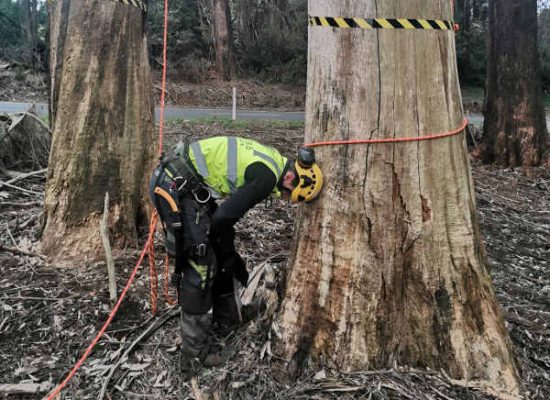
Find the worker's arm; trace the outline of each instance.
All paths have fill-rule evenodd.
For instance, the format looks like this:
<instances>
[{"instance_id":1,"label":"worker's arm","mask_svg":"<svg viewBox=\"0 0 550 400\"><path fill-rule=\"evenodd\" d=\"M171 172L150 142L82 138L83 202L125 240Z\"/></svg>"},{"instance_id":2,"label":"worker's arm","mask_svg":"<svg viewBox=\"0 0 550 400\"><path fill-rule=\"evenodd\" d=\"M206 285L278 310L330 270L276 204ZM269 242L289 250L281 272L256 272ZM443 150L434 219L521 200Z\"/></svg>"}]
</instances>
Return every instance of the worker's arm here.
<instances>
[{"instance_id":1,"label":"worker's arm","mask_svg":"<svg viewBox=\"0 0 550 400\"><path fill-rule=\"evenodd\" d=\"M265 164L258 162L248 166L245 172L245 183L240 189L227 200L221 204L212 216L212 221L211 232L214 236L218 235L228 228L232 227L247 211L263 200L270 196L277 182L277 177Z\"/></svg>"}]
</instances>

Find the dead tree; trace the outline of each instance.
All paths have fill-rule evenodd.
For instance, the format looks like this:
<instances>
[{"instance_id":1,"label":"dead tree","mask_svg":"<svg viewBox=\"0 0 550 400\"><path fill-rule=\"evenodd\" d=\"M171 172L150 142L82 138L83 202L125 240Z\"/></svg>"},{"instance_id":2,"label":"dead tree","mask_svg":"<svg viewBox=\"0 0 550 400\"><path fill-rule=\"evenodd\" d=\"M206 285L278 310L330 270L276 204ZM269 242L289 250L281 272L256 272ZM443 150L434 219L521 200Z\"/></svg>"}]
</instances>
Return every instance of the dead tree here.
<instances>
[{"instance_id":1,"label":"dead tree","mask_svg":"<svg viewBox=\"0 0 550 400\"><path fill-rule=\"evenodd\" d=\"M518 393L518 376L508 336L495 296L476 217L473 185L466 151L464 134L441 139L391 144L363 145L334 145L317 148L317 157L325 173L326 186L318 201L303 207L297 223L295 244L289 263L288 282L279 319L282 336L277 350L294 371L307 359L344 371L386 368L396 365L442 369L455 378L477 381L513 394ZM461 126L463 119L452 30L330 28L315 26L309 32L307 101L306 110L306 142L423 136L448 131ZM339 1L318 0L309 2L309 16L318 16L451 19L450 5L436 0Z\"/></svg>"},{"instance_id":2,"label":"dead tree","mask_svg":"<svg viewBox=\"0 0 550 400\"><path fill-rule=\"evenodd\" d=\"M107 2L99 0L58 0L50 4L50 69L51 82L50 104L53 135L45 200L45 225L42 240L43 251L52 258L97 257L101 254L101 240L98 230L106 191L111 195L110 220L110 233L114 246L136 245L140 206L145 188L144 177L149 173L153 151L154 105L152 95L146 36L144 31L145 13L138 7L117 2Z\"/></svg>"},{"instance_id":3,"label":"dead tree","mask_svg":"<svg viewBox=\"0 0 550 400\"><path fill-rule=\"evenodd\" d=\"M542 97L542 90L537 43L537 0L490 0L489 5L489 26L490 36L484 114L483 158L486 163L496 163L503 166L532 166L540 164L547 148L548 136Z\"/></svg>"}]
</instances>

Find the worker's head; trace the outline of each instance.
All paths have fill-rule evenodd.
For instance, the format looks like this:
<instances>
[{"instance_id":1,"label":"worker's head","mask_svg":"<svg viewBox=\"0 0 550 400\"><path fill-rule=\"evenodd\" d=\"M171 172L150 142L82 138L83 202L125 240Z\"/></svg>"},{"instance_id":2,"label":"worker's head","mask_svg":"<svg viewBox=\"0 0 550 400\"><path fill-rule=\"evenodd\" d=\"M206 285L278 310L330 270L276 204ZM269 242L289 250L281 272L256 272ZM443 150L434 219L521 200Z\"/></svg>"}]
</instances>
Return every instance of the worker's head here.
<instances>
[{"instance_id":1,"label":"worker's head","mask_svg":"<svg viewBox=\"0 0 550 400\"><path fill-rule=\"evenodd\" d=\"M299 151L297 160L288 160L286 168L282 178L281 187L292 202L309 202L316 198L322 189L323 181L323 176L320 168L315 162L315 157L313 149L304 147Z\"/></svg>"}]
</instances>

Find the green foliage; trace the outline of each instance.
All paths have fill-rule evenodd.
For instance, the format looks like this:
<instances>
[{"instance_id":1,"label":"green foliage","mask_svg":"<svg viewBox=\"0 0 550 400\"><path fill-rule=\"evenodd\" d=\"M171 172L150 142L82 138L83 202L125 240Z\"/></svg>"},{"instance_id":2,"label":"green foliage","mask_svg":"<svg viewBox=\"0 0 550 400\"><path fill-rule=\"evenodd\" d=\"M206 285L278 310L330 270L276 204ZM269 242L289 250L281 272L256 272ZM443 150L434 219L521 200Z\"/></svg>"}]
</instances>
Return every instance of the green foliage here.
<instances>
[{"instance_id":1,"label":"green foliage","mask_svg":"<svg viewBox=\"0 0 550 400\"><path fill-rule=\"evenodd\" d=\"M240 77L256 78L266 82L276 82L292 84L305 84L307 55L307 0L232 0L231 5L234 47ZM173 69L169 75L193 82L199 82L208 77L208 71L213 64L214 52L212 39L211 4L210 0L184 0L170 3L168 50L169 65ZM159 68L162 64L162 47L163 3L155 1L151 2L148 16L151 56L153 68Z\"/></svg>"},{"instance_id":2,"label":"green foliage","mask_svg":"<svg viewBox=\"0 0 550 400\"><path fill-rule=\"evenodd\" d=\"M486 39L487 34L486 29L486 23L482 21L477 21L473 23L468 32L464 31L458 33L456 37L457 57L457 63L461 81L470 85L478 85L483 86L485 79L487 58Z\"/></svg>"},{"instance_id":3,"label":"green foliage","mask_svg":"<svg viewBox=\"0 0 550 400\"><path fill-rule=\"evenodd\" d=\"M466 85L483 86L485 80L487 57L487 49L486 44L488 33L487 6L487 0L471 0L469 1L455 1L455 20L459 25L459 30L456 34L456 44L457 60L459 75L462 83ZM461 9L460 7L469 4L470 7Z\"/></svg>"},{"instance_id":4,"label":"green foliage","mask_svg":"<svg viewBox=\"0 0 550 400\"><path fill-rule=\"evenodd\" d=\"M246 9L241 6L237 8L237 26L241 28L236 31L236 45L240 69L245 75L255 75L264 81L291 84L305 84L307 59L307 2L303 0L294 1L284 0L256 0L252 1L244 1Z\"/></svg>"},{"instance_id":5,"label":"green foliage","mask_svg":"<svg viewBox=\"0 0 550 400\"><path fill-rule=\"evenodd\" d=\"M176 2L169 2L168 47L167 54L170 66L173 70L171 76L193 82L200 82L205 76L209 65L209 45L203 34L204 30L200 10L200 1L194 0L181 0ZM150 3L148 15L149 29L150 52L153 68L162 66L163 22L163 1L154 1Z\"/></svg>"},{"instance_id":6,"label":"green foliage","mask_svg":"<svg viewBox=\"0 0 550 400\"><path fill-rule=\"evenodd\" d=\"M0 0L0 58L7 60L13 60L17 57L18 50L24 46L24 34L22 28L22 15L23 11L19 3L11 0Z\"/></svg>"},{"instance_id":7,"label":"green foliage","mask_svg":"<svg viewBox=\"0 0 550 400\"><path fill-rule=\"evenodd\" d=\"M28 52L30 45L27 41L26 33L24 28L25 18L25 14L22 0L0 0L0 59L7 61L25 61L25 56ZM47 16L46 3L40 1L37 3L36 16L36 29L37 41L34 51L38 57L44 58L45 50L45 37L47 29Z\"/></svg>"},{"instance_id":8,"label":"green foliage","mask_svg":"<svg viewBox=\"0 0 550 400\"><path fill-rule=\"evenodd\" d=\"M541 71L543 84L543 88L546 93L550 94L550 7L542 10L539 15L539 28L538 32L539 36L538 40L541 65Z\"/></svg>"}]
</instances>

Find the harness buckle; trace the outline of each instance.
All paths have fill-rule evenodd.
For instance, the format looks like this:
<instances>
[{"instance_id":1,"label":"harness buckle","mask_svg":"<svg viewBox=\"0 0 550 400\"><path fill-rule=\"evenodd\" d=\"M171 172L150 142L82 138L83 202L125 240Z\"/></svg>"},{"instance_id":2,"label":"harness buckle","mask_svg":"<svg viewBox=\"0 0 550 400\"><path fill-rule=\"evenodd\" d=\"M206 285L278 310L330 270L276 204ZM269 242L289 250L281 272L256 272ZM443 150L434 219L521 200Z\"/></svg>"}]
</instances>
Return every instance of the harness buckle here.
<instances>
[{"instance_id":1,"label":"harness buckle","mask_svg":"<svg viewBox=\"0 0 550 400\"><path fill-rule=\"evenodd\" d=\"M205 198L201 199L199 195L199 191L198 190L194 190L193 193L194 196L196 201L201 204L204 204L211 200L211 196L212 198L210 191L204 188L201 189L206 193L206 194Z\"/></svg>"},{"instance_id":2,"label":"harness buckle","mask_svg":"<svg viewBox=\"0 0 550 400\"><path fill-rule=\"evenodd\" d=\"M196 256L202 257L206 255L207 245L203 243L201 244L197 244L193 245L193 250Z\"/></svg>"}]
</instances>

